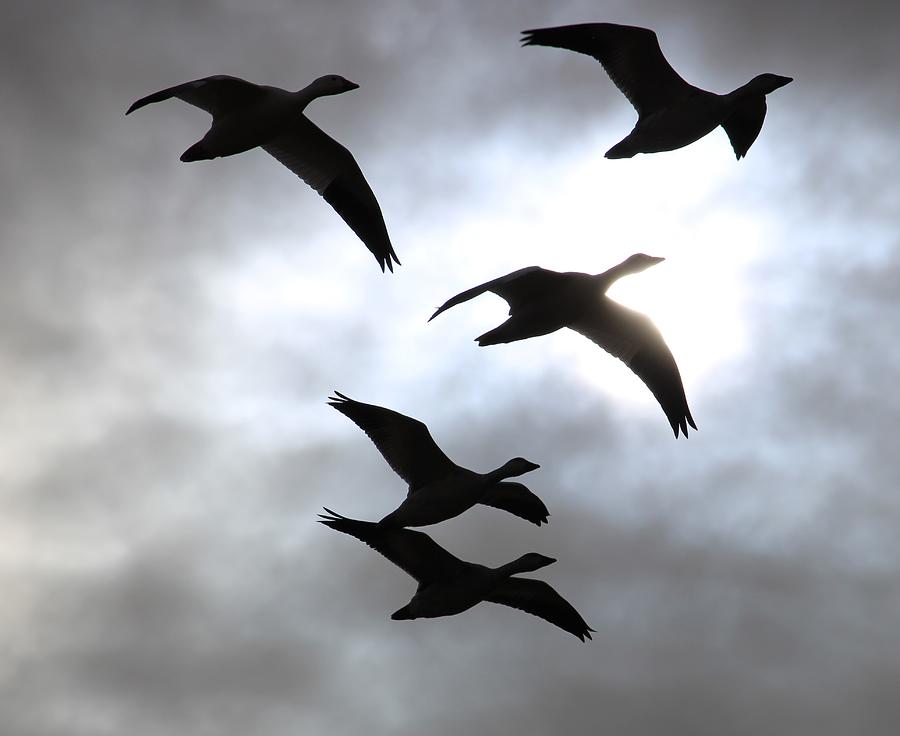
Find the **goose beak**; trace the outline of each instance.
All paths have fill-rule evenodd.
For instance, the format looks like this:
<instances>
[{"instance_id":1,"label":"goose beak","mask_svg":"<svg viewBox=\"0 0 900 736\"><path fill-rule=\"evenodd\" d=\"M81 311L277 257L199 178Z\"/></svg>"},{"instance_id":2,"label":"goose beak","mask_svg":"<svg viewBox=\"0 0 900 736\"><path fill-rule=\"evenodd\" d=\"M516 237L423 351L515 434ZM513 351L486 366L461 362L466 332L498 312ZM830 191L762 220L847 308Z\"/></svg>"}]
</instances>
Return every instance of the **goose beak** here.
<instances>
[{"instance_id":1,"label":"goose beak","mask_svg":"<svg viewBox=\"0 0 900 736\"><path fill-rule=\"evenodd\" d=\"M651 262L652 260L652 265L655 265L664 261L666 259L663 257L650 257Z\"/></svg>"},{"instance_id":2,"label":"goose beak","mask_svg":"<svg viewBox=\"0 0 900 736\"><path fill-rule=\"evenodd\" d=\"M351 91L359 88L360 85L349 80L347 80L347 91Z\"/></svg>"},{"instance_id":3,"label":"goose beak","mask_svg":"<svg viewBox=\"0 0 900 736\"><path fill-rule=\"evenodd\" d=\"M784 76L776 76L776 86L772 89L777 89L786 85L794 81L793 78Z\"/></svg>"}]
</instances>

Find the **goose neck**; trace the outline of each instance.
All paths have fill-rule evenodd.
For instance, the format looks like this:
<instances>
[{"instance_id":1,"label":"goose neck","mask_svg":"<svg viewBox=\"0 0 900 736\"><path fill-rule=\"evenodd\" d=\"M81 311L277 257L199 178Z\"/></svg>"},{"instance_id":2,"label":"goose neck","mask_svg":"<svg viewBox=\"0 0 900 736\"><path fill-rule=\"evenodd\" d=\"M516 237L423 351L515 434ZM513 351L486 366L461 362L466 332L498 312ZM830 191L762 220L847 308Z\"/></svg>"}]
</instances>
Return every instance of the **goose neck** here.
<instances>
[{"instance_id":1,"label":"goose neck","mask_svg":"<svg viewBox=\"0 0 900 736\"><path fill-rule=\"evenodd\" d=\"M311 84L298 91L291 93L292 98L297 105L299 110L301 111L313 101L319 97L322 96L316 84L312 82Z\"/></svg>"},{"instance_id":2,"label":"goose neck","mask_svg":"<svg viewBox=\"0 0 900 736\"><path fill-rule=\"evenodd\" d=\"M507 478L510 477L506 471L505 466L501 466L501 467L488 472L483 475L485 486L490 486Z\"/></svg>"},{"instance_id":3,"label":"goose neck","mask_svg":"<svg viewBox=\"0 0 900 736\"><path fill-rule=\"evenodd\" d=\"M525 557L521 557L510 562L495 568L494 573L498 579L504 579L517 574L531 571L532 567L525 562Z\"/></svg>"}]
</instances>

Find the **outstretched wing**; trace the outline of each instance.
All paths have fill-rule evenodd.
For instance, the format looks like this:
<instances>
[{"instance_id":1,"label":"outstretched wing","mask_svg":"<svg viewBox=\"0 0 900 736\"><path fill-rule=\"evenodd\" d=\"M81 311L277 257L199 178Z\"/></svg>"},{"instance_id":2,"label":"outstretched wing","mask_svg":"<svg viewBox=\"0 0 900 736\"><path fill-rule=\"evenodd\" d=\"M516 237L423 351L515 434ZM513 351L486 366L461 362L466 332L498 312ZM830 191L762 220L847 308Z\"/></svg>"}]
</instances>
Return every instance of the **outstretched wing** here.
<instances>
[{"instance_id":1,"label":"outstretched wing","mask_svg":"<svg viewBox=\"0 0 900 736\"><path fill-rule=\"evenodd\" d=\"M757 97L752 97L742 102L730 116L721 124L728 136L737 159L743 158L760 133L765 117L767 109L766 100L764 94Z\"/></svg>"},{"instance_id":2,"label":"outstretched wing","mask_svg":"<svg viewBox=\"0 0 900 736\"><path fill-rule=\"evenodd\" d=\"M489 281L460 293L450 299L437 309L429 319L429 322L441 313L454 306L472 299L486 292L492 292L502 297L510 305L510 313L519 309L540 295L564 282L565 275L535 266L530 266Z\"/></svg>"},{"instance_id":3,"label":"outstretched wing","mask_svg":"<svg viewBox=\"0 0 900 736\"><path fill-rule=\"evenodd\" d=\"M206 111L216 118L253 103L266 93L257 85L236 77L225 75L216 75L195 80L165 89L142 98L132 104L127 111L126 115L144 106L175 97Z\"/></svg>"},{"instance_id":4,"label":"outstretched wing","mask_svg":"<svg viewBox=\"0 0 900 736\"><path fill-rule=\"evenodd\" d=\"M333 529L355 537L374 549L415 579L421 584L452 577L458 574L464 565L460 560L444 549L423 532L402 528L384 528L373 522L361 521L347 518L325 508L327 515L320 514L319 522Z\"/></svg>"},{"instance_id":5,"label":"outstretched wing","mask_svg":"<svg viewBox=\"0 0 900 736\"><path fill-rule=\"evenodd\" d=\"M352 154L342 145L329 136L305 116L300 115L284 133L264 144L262 148L318 192L328 202L373 254L384 272L385 266L393 272L393 262L400 263L391 243L379 203Z\"/></svg>"},{"instance_id":6,"label":"outstretched wing","mask_svg":"<svg viewBox=\"0 0 900 736\"><path fill-rule=\"evenodd\" d=\"M422 422L389 409L356 401L336 391L335 396L330 398L328 403L359 426L373 442L391 467L410 486L411 492L420 487L455 470L457 466L445 455L432 438L426 425Z\"/></svg>"},{"instance_id":7,"label":"outstretched wing","mask_svg":"<svg viewBox=\"0 0 900 736\"><path fill-rule=\"evenodd\" d=\"M514 576L509 578L492 590L485 600L515 608L539 617L578 637L581 641L592 638L591 634L594 630L589 626L575 608L548 584L538 580Z\"/></svg>"},{"instance_id":8,"label":"outstretched wing","mask_svg":"<svg viewBox=\"0 0 900 736\"><path fill-rule=\"evenodd\" d=\"M655 32L645 28L607 23L589 23L523 31L522 45L540 45L562 48L589 55L598 60L611 79L636 109L642 119L690 93L694 88L675 71L663 55Z\"/></svg>"},{"instance_id":9,"label":"outstretched wing","mask_svg":"<svg viewBox=\"0 0 900 736\"><path fill-rule=\"evenodd\" d=\"M591 312L577 322L569 324L568 327L581 334L624 362L649 388L663 409L677 438L680 430L687 438L689 425L696 430L696 426L688 407L679 368L656 326L644 315L607 298L598 302Z\"/></svg>"},{"instance_id":10,"label":"outstretched wing","mask_svg":"<svg viewBox=\"0 0 900 736\"><path fill-rule=\"evenodd\" d=\"M493 486L480 500L481 504L500 509L524 519L539 526L548 523L549 511L541 499L520 482L502 481Z\"/></svg>"}]
</instances>

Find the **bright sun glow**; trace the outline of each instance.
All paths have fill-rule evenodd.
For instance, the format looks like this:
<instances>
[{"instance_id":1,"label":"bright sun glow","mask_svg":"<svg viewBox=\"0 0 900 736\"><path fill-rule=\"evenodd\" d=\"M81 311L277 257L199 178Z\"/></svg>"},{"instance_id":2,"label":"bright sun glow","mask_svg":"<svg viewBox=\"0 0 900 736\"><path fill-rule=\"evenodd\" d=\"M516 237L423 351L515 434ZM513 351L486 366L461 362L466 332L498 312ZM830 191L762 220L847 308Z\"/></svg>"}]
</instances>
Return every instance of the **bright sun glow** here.
<instances>
[{"instance_id":1,"label":"bright sun glow","mask_svg":"<svg viewBox=\"0 0 900 736\"><path fill-rule=\"evenodd\" d=\"M596 144L574 156L559 160L555 170L536 185L521 184L518 232L515 236L518 251L536 254L529 262L562 271L602 272L637 251L667 258L664 262L639 274L622 278L608 294L623 304L648 315L659 328L679 364L688 391L745 348L744 301L744 274L765 246L765 223L744 203L731 203L722 193L739 171L724 136L709 136L681 151L632 158L626 165L602 158L610 140L598 134ZM600 355L594 345L580 337L562 343L580 378L633 400L653 402L644 388L625 367Z\"/></svg>"},{"instance_id":2,"label":"bright sun glow","mask_svg":"<svg viewBox=\"0 0 900 736\"><path fill-rule=\"evenodd\" d=\"M611 136L599 130L594 141L561 149L557 156L534 161L522 156L522 143L502 136L484 142L465 159L473 189L450 201L453 206L391 224L395 242L404 264L393 277L370 273L375 264L364 263L363 275L379 287L366 292L348 281L358 264L359 244L341 230L340 249L327 242L309 243L301 250L290 239L241 262L239 270L228 274L228 302L236 320L254 335L284 331L296 338L297 327L319 316L340 325L367 309L395 314L390 323L379 322L376 334L385 351L383 371L416 382L423 371L453 371L468 340L502 322L506 308L492 295L466 305L436 326L425 327L428 312L457 291L525 266L538 265L560 271L602 272L637 251L667 258L662 264L623 279L610 290L610 297L651 317L678 361L689 396L725 362L745 349L744 274L764 249L766 222L745 202L732 201L727 194L739 186L741 173L724 136L711 135L681 151L634 158L623 163L602 158ZM551 339L533 340L494 359L510 358L503 371L531 371L549 361L569 364L574 378L655 411L653 398L625 366L607 356L583 337L564 331ZM521 358L534 349L541 359ZM310 265L291 262L300 257L310 259ZM381 304L367 302L375 298L388 300Z\"/></svg>"}]
</instances>

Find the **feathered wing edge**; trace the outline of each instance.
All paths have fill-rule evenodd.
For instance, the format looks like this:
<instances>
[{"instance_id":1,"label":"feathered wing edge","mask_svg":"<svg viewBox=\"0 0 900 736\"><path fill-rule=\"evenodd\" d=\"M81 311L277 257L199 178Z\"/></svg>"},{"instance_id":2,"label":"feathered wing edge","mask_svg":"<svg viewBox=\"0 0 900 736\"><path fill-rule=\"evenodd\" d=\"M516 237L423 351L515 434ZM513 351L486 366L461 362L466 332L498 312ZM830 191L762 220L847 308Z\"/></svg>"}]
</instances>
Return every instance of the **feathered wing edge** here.
<instances>
[{"instance_id":1,"label":"feathered wing edge","mask_svg":"<svg viewBox=\"0 0 900 736\"><path fill-rule=\"evenodd\" d=\"M300 115L288 131L260 146L268 153L317 191L351 229L376 258L382 271L386 268L393 273L393 263L401 265L392 245L378 200L351 152L305 116Z\"/></svg>"},{"instance_id":2,"label":"feathered wing edge","mask_svg":"<svg viewBox=\"0 0 900 736\"><path fill-rule=\"evenodd\" d=\"M599 61L610 78L638 112L640 118L646 117L691 93L694 88L677 73L662 53L656 33L652 29L608 23L587 23L564 26L526 30L521 40L523 46L536 45L560 48L588 55Z\"/></svg>"},{"instance_id":3,"label":"feathered wing edge","mask_svg":"<svg viewBox=\"0 0 900 736\"><path fill-rule=\"evenodd\" d=\"M379 553L420 583L433 581L456 574L463 565L461 561L434 541L425 533L404 528L384 528L373 522L354 520L336 513L325 507L326 514L319 514L319 522L335 530L355 537Z\"/></svg>"},{"instance_id":4,"label":"feathered wing edge","mask_svg":"<svg viewBox=\"0 0 900 736\"><path fill-rule=\"evenodd\" d=\"M186 82L148 95L134 102L125 113L127 115L147 105L166 100L175 97L207 112L215 117L225 114L230 110L250 104L265 92L257 85L239 78L226 75L216 75Z\"/></svg>"},{"instance_id":5,"label":"feathered wing edge","mask_svg":"<svg viewBox=\"0 0 900 736\"><path fill-rule=\"evenodd\" d=\"M665 414L677 439L680 432L688 437L688 427L697 428L688 406L680 372L673 356L657 328L647 316L607 298L598 304L596 311L577 323L570 324L569 328L584 336L626 364L645 384L657 400Z\"/></svg>"},{"instance_id":6,"label":"feathered wing edge","mask_svg":"<svg viewBox=\"0 0 900 736\"><path fill-rule=\"evenodd\" d=\"M454 470L456 466L434 441L426 425L418 420L387 408L354 400L336 390L327 403L355 423L367 435L390 466L411 488L415 489L446 473Z\"/></svg>"},{"instance_id":7,"label":"feathered wing edge","mask_svg":"<svg viewBox=\"0 0 900 736\"><path fill-rule=\"evenodd\" d=\"M513 576L497 586L485 600L490 602L508 606L539 617L576 636L583 642L591 638L592 629L574 607L546 582L532 579Z\"/></svg>"},{"instance_id":8,"label":"feathered wing edge","mask_svg":"<svg viewBox=\"0 0 900 736\"><path fill-rule=\"evenodd\" d=\"M487 492L479 503L505 511L528 521L538 526L549 523L549 512L542 500L522 483L511 481L503 481L498 483Z\"/></svg>"},{"instance_id":9,"label":"feathered wing edge","mask_svg":"<svg viewBox=\"0 0 900 736\"><path fill-rule=\"evenodd\" d=\"M440 314L452 307L470 300L486 292L493 292L505 300L510 305L510 314L519 305L527 300L531 294L553 286L565 275L536 266L529 266L491 280L462 292L449 299L432 314L428 321L432 320Z\"/></svg>"},{"instance_id":10,"label":"feathered wing edge","mask_svg":"<svg viewBox=\"0 0 900 736\"><path fill-rule=\"evenodd\" d=\"M764 95L745 100L721 125L727 135L738 160L745 156L759 134L763 125L767 110L766 100Z\"/></svg>"}]
</instances>

